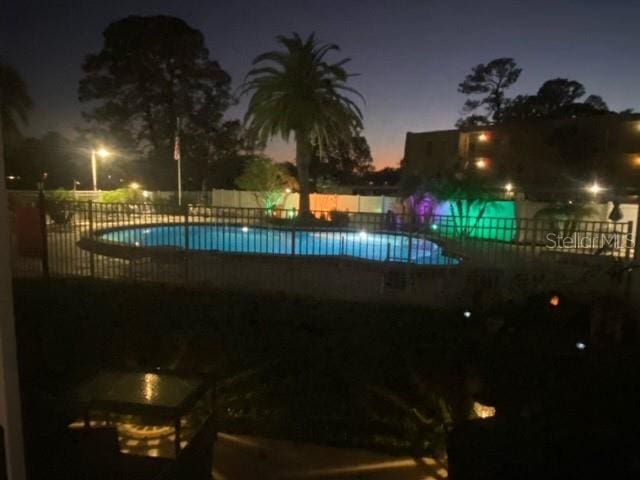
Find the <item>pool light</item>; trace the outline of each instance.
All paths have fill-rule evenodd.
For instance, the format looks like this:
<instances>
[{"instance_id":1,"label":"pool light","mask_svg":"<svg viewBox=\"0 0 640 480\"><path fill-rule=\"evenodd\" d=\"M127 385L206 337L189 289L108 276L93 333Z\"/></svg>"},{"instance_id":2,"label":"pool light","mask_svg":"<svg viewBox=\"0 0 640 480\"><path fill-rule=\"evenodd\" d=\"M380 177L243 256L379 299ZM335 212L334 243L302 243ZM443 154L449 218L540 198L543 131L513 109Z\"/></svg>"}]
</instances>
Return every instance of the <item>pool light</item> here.
<instances>
[{"instance_id":1,"label":"pool light","mask_svg":"<svg viewBox=\"0 0 640 480\"><path fill-rule=\"evenodd\" d=\"M361 230L359 233L360 240L361 239L365 239L367 236L367 232L365 230Z\"/></svg>"},{"instance_id":2,"label":"pool light","mask_svg":"<svg viewBox=\"0 0 640 480\"><path fill-rule=\"evenodd\" d=\"M247 226L243 226L241 230L242 230L242 232L246 233L250 230L249 229Z\"/></svg>"}]
</instances>

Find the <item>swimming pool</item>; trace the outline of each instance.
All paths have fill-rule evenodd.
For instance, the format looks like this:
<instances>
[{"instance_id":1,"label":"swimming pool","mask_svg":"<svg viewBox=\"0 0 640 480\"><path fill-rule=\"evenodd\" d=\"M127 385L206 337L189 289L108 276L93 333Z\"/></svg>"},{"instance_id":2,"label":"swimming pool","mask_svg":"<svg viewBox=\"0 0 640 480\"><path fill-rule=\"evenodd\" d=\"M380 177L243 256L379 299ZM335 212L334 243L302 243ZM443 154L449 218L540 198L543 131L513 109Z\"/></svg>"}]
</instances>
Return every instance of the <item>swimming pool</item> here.
<instances>
[{"instance_id":1,"label":"swimming pool","mask_svg":"<svg viewBox=\"0 0 640 480\"><path fill-rule=\"evenodd\" d=\"M454 265L459 263L459 259L445 256L440 246L423 238L402 234L359 231L345 231L290 229L282 229L222 224L193 224L186 228L182 225L158 225L110 230L99 234L99 240L138 247L166 247L187 248L191 250L274 255L315 256L341 256L376 261L385 261L407 263L422 265Z\"/></svg>"}]
</instances>

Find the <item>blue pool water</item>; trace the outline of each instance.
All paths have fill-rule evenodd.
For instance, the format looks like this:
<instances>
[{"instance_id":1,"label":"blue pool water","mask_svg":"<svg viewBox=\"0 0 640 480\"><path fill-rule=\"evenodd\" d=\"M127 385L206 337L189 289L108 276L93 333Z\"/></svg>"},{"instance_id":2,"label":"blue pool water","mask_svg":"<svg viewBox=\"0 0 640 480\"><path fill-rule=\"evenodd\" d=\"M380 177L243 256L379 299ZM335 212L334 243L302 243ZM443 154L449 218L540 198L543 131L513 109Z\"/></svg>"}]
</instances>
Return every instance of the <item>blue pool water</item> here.
<instances>
[{"instance_id":1,"label":"blue pool water","mask_svg":"<svg viewBox=\"0 0 640 480\"><path fill-rule=\"evenodd\" d=\"M377 261L408 262L423 265L451 265L459 263L458 259L444 256L438 244L413 236L410 241L409 236L402 234L316 230L290 230L217 224L211 225L189 225L188 234L189 250L195 250L282 255L344 256ZM113 230L102 234L101 238L107 241L142 247L185 247L185 226L163 225Z\"/></svg>"}]
</instances>

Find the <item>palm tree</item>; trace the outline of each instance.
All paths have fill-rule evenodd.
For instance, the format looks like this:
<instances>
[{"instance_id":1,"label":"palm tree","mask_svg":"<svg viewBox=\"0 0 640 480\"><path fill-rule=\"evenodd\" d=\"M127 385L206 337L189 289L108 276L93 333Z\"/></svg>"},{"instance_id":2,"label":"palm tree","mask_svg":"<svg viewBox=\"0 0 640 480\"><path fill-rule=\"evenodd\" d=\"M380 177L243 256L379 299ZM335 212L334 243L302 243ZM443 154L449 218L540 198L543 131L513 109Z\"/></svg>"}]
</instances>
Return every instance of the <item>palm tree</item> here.
<instances>
[{"instance_id":1,"label":"palm tree","mask_svg":"<svg viewBox=\"0 0 640 480\"><path fill-rule=\"evenodd\" d=\"M19 135L20 131L19 125L27 123L29 111L33 105L32 100L27 91L26 85L17 71L9 65L4 63L0 63L0 118L5 139L11 136Z\"/></svg>"},{"instance_id":2,"label":"palm tree","mask_svg":"<svg viewBox=\"0 0 640 480\"><path fill-rule=\"evenodd\" d=\"M257 56L252 63L254 67L247 75L241 94L253 92L244 121L248 127L260 140L266 142L270 137L279 136L288 141L293 134L296 144L296 160L300 197L299 209L302 216L309 216L309 166L315 144L322 152L327 145L331 145L341 138L352 138L362 127L362 114L358 105L344 93L352 93L364 100L358 92L345 84L350 76L343 67L350 59L344 59L336 63L328 63L324 58L329 52L340 50L336 44L320 44L312 33L305 41L296 32L291 37L276 36L278 43L284 47L284 51L270 51Z\"/></svg>"}]
</instances>

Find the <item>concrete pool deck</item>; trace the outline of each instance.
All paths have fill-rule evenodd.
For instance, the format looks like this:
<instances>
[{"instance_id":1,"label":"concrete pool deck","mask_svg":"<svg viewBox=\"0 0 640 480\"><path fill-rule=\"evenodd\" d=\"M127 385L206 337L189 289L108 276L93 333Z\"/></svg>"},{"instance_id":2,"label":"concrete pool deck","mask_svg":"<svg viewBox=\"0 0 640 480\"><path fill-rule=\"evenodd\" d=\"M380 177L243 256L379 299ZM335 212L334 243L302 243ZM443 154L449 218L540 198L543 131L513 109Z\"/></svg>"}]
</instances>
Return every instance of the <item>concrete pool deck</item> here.
<instances>
[{"instance_id":1,"label":"concrete pool deck","mask_svg":"<svg viewBox=\"0 0 640 480\"><path fill-rule=\"evenodd\" d=\"M51 275L137 281L159 282L201 288L231 289L310 296L351 301L374 302L435 306L443 306L465 302L474 288L507 289L522 295L529 291L562 283L579 282L588 272L603 273L613 264L614 258L551 252L540 246L511 244L477 239L461 242L440 239L445 254L463 257L461 265L421 265L363 260L347 257L323 257L226 253L202 251L185 252L178 249L160 249L143 252L133 247L109 246L114 251L90 252L77 246L79 241L89 236L89 223L80 217L66 225L48 224L49 270ZM41 259L21 257L14 241L13 266L15 276L42 276ZM163 216L162 221L154 222L155 217L131 214L127 216L125 226L135 227L151 223L166 224L168 218L173 218L177 224L181 218ZM114 217L94 218L93 231L122 227L122 219ZM235 219L209 219L210 223L218 220L234 223ZM130 250L131 255L123 255L124 249ZM193 222L206 220L195 216Z\"/></svg>"}]
</instances>

